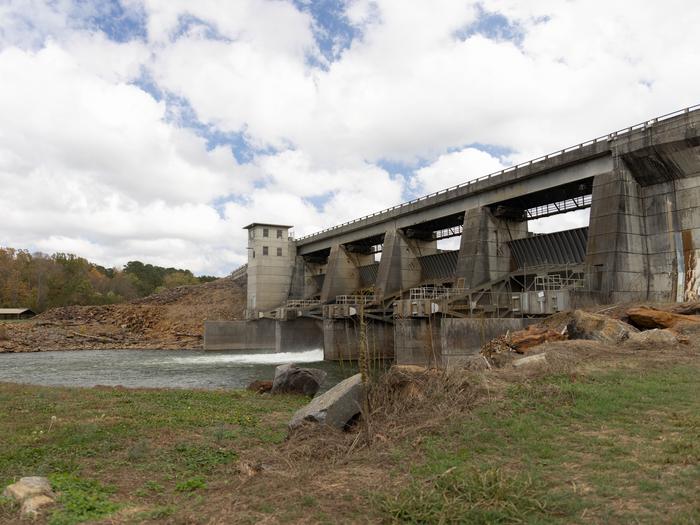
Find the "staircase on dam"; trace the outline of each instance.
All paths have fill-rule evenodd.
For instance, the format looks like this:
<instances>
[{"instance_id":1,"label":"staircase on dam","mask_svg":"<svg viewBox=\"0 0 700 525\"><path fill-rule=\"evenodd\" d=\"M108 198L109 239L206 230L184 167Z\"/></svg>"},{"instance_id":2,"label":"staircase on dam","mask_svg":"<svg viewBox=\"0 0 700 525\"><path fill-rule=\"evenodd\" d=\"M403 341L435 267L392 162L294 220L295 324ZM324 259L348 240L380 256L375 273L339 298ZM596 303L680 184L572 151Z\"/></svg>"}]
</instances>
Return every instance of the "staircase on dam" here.
<instances>
[{"instance_id":1,"label":"staircase on dam","mask_svg":"<svg viewBox=\"0 0 700 525\"><path fill-rule=\"evenodd\" d=\"M680 301L696 299L700 288L698 269L700 230L700 107L695 106L624 129L463 184L298 239L291 236L291 226L257 223L248 226L247 321L206 325L204 347L214 349L259 347L285 349L323 346L326 359L356 359L360 329L364 331L372 355L401 363L451 365L474 353L488 338L523 327L539 317L585 305L635 301ZM589 208L589 226L544 234L532 234L529 221ZM455 249L440 249L448 241Z\"/></svg>"}]
</instances>

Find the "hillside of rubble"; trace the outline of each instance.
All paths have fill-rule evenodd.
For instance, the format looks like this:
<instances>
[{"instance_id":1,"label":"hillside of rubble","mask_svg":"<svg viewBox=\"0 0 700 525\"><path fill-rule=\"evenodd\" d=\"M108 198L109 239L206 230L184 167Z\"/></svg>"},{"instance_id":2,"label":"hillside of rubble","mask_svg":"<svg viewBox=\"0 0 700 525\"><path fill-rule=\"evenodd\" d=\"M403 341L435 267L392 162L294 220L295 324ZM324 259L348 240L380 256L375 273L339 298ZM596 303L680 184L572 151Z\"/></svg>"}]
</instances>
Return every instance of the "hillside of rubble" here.
<instances>
[{"instance_id":1,"label":"hillside of rubble","mask_svg":"<svg viewBox=\"0 0 700 525\"><path fill-rule=\"evenodd\" d=\"M203 284L182 286L174 288L126 303L100 306L73 306L53 308L28 321L0 323L0 352L21 352L94 349L200 349L203 344L203 325L205 320L230 320L242 318L245 305L245 282L228 277Z\"/></svg>"}]
</instances>

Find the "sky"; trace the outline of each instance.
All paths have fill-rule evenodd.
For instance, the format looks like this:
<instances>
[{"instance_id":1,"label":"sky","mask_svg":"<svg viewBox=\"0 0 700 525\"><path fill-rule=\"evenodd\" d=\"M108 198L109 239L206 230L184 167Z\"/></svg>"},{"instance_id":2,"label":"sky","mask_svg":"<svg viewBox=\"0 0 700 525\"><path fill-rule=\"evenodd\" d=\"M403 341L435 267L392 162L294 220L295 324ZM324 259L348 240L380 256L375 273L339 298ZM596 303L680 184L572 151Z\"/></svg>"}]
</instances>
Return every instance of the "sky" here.
<instances>
[{"instance_id":1,"label":"sky","mask_svg":"<svg viewBox=\"0 0 700 525\"><path fill-rule=\"evenodd\" d=\"M246 261L245 226L253 221L292 224L298 237L687 106L700 103L700 2L695 1L557 0L408 1L404 0L0 0L0 245L45 252L71 252L111 268L133 260L190 269L197 274L225 275ZM585 225L585 212L533 225L542 231Z\"/></svg>"}]
</instances>

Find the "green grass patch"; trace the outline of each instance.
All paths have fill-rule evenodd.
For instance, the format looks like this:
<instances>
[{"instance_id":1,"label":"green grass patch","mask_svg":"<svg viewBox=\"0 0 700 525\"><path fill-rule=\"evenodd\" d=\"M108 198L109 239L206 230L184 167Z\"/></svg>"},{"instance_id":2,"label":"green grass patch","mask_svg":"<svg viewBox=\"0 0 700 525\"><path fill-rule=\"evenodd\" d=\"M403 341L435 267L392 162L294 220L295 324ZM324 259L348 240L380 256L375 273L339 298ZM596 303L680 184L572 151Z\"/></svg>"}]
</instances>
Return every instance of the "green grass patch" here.
<instances>
[{"instance_id":1,"label":"green grass patch","mask_svg":"<svg viewBox=\"0 0 700 525\"><path fill-rule=\"evenodd\" d=\"M206 483L203 477L198 476L191 478L187 479L177 484L175 488L178 492L193 492L197 490L206 488Z\"/></svg>"},{"instance_id":2,"label":"green grass patch","mask_svg":"<svg viewBox=\"0 0 700 525\"><path fill-rule=\"evenodd\" d=\"M248 477L238 472L239 459L267 463L268 451L284 442L288 418L307 399L256 395L247 392L53 388L0 384L0 423L3 445L0 449L0 482L3 486L29 475L48 475L62 495L47 519L52 524L110 521L183 523L217 521L234 507L241 522L276 521L332 522L340 515L362 522L445 523L700 523L697 489L700 485L700 364L645 370L628 368L585 374L552 376L514 384L467 414L460 410L441 427L421 436L409 429L372 447L344 455L352 436L316 438L312 435L280 446L270 457L271 469L263 468ZM379 466L395 469L396 484L379 484L363 475ZM13 503L0 498L0 522L16 521L19 508ZM339 446L342 458L319 448ZM280 460L278 453L287 449L289 465ZM338 483L338 489L326 491L327 483Z\"/></svg>"},{"instance_id":3,"label":"green grass patch","mask_svg":"<svg viewBox=\"0 0 700 525\"><path fill-rule=\"evenodd\" d=\"M478 470L474 469L449 471L432 479L416 481L409 487L398 494L381 498L378 503L385 515L393 521L423 524L444 523L462 523L479 524L502 523L520 523L541 518L558 511L556 505L548 500L546 493L529 478L506 475L499 469Z\"/></svg>"},{"instance_id":4,"label":"green grass patch","mask_svg":"<svg viewBox=\"0 0 700 525\"><path fill-rule=\"evenodd\" d=\"M97 481L81 478L68 474L54 474L49 478L55 491L59 494L58 501L60 507L49 516L49 525L71 525L99 519L112 514L120 508L120 504L113 502L110 498L114 492L113 488L104 486Z\"/></svg>"},{"instance_id":5,"label":"green grass patch","mask_svg":"<svg viewBox=\"0 0 700 525\"><path fill-rule=\"evenodd\" d=\"M696 513L697 489L700 485L700 376L696 367L681 366L663 370L616 370L584 377L553 376L540 380L513 385L501 401L490 403L476 410L467 418L458 419L436 434L425 439L409 470L414 481L399 492L384 492L374 501L385 519L392 522L425 523L605 522L692 523Z\"/></svg>"},{"instance_id":6,"label":"green grass patch","mask_svg":"<svg viewBox=\"0 0 700 525\"><path fill-rule=\"evenodd\" d=\"M50 522L58 525L95 521L123 507L132 507L134 499L156 510L147 519L156 521L181 511L189 512L199 504L196 497L188 497L184 510L181 501L184 493L205 493L211 481L234 476L239 451L282 441L286 435L286 424L291 414L307 399L291 396L264 397L243 391L136 390L100 388L53 388L24 385L0 384L0 423L3 445L0 449L0 483L2 487L24 476L37 475L48 476L63 493ZM16 518L18 510L11 502L0 501L0 522Z\"/></svg>"}]
</instances>

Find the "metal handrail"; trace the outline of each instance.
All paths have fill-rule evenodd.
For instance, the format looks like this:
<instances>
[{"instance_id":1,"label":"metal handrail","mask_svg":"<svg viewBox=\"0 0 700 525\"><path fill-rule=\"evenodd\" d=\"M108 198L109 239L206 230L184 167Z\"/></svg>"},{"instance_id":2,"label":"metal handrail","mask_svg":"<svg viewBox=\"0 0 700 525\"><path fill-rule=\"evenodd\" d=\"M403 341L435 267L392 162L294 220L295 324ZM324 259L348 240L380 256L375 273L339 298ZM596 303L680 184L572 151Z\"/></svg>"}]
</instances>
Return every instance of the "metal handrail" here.
<instances>
[{"instance_id":1,"label":"metal handrail","mask_svg":"<svg viewBox=\"0 0 700 525\"><path fill-rule=\"evenodd\" d=\"M340 295L336 297L336 304L359 305L366 305L371 304L375 302L375 295Z\"/></svg>"},{"instance_id":2,"label":"metal handrail","mask_svg":"<svg viewBox=\"0 0 700 525\"><path fill-rule=\"evenodd\" d=\"M284 305L288 308L305 308L320 305L320 300L287 300Z\"/></svg>"},{"instance_id":3,"label":"metal handrail","mask_svg":"<svg viewBox=\"0 0 700 525\"><path fill-rule=\"evenodd\" d=\"M468 294L471 290L464 288L431 287L419 287L417 288L411 288L409 291L410 300L435 299L448 299L452 297Z\"/></svg>"},{"instance_id":4,"label":"metal handrail","mask_svg":"<svg viewBox=\"0 0 700 525\"><path fill-rule=\"evenodd\" d=\"M418 198L370 214L308 235L297 238L296 242L313 238L337 229L398 209L406 207L426 199L461 188L469 186L475 183L525 167L541 162L568 152L579 150L584 147L604 141L609 141L623 135L639 129L644 129L661 121L683 114L700 109L700 103L686 108L662 115L635 125L615 131L573 146L568 147L504 169L489 174Z\"/></svg>"}]
</instances>

